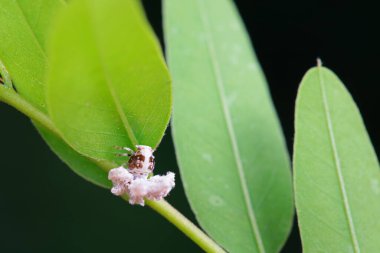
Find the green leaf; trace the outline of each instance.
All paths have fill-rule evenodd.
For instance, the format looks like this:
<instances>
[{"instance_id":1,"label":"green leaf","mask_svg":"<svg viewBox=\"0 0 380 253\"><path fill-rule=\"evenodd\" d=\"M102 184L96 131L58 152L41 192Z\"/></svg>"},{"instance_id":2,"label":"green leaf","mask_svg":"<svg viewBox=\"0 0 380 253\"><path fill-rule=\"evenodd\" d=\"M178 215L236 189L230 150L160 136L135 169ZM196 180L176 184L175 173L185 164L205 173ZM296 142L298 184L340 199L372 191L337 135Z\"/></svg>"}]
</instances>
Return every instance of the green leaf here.
<instances>
[{"instance_id":1,"label":"green leaf","mask_svg":"<svg viewBox=\"0 0 380 253\"><path fill-rule=\"evenodd\" d=\"M114 146L124 146L133 148L137 143L156 147L160 141L169 121L171 106L171 98L170 81L164 61L158 43L145 18L141 15L139 1L114 0L106 1L74 1L58 19L52 38L50 54L51 58L47 87L47 102L50 116L63 135L65 140L79 152L94 159L115 160L115 153Z\"/></svg>"},{"instance_id":2,"label":"green leaf","mask_svg":"<svg viewBox=\"0 0 380 253\"><path fill-rule=\"evenodd\" d=\"M111 182L108 178L108 174L106 170L100 168L100 167L96 162L86 157L79 154L71 148L64 142L58 137L53 134L40 125L36 126L44 140L48 143L50 148L59 156L61 160L65 162L68 166L72 168L75 173L87 180L99 186L107 188L112 188Z\"/></svg>"},{"instance_id":3,"label":"green leaf","mask_svg":"<svg viewBox=\"0 0 380 253\"><path fill-rule=\"evenodd\" d=\"M296 108L296 131L294 151L295 194L297 210L304 252L378 252L380 245L380 177L379 164L367 133L359 111L350 95L336 75L326 68L319 67L309 70L303 79L298 94Z\"/></svg>"},{"instance_id":4,"label":"green leaf","mask_svg":"<svg viewBox=\"0 0 380 253\"><path fill-rule=\"evenodd\" d=\"M45 102L44 85L43 80L47 63L47 58L45 48L46 34L49 29L52 18L63 5L64 7L64 2L56 0L37 0L33 1L27 0L0 0L0 36L1 40L0 47L0 58L6 66L19 94L39 109L46 112Z\"/></svg>"},{"instance_id":5,"label":"green leaf","mask_svg":"<svg viewBox=\"0 0 380 253\"><path fill-rule=\"evenodd\" d=\"M46 112L44 76L47 65L47 61L45 41L50 29L50 24L53 18L59 10L65 6L63 1L42 0L38 1L22 1L0 0L0 36L1 40L0 47L0 59L4 61L7 69L1 71L9 71L12 79L20 96L37 108L43 112ZM106 171L91 160L84 157L75 151L62 140L35 123L35 125L44 139L55 153L75 172L83 177L87 180L103 187L109 187L110 183L107 179Z\"/></svg>"},{"instance_id":6,"label":"green leaf","mask_svg":"<svg viewBox=\"0 0 380 253\"><path fill-rule=\"evenodd\" d=\"M175 146L184 186L191 205L200 224L214 239L230 252L278 252L288 236L292 222L293 212L290 169L289 160L278 120L267 88L265 79L250 44L249 39L233 3L228 0L192 0L186 1L166 0L164 8L166 45L169 65L173 79L174 107L172 124Z\"/></svg>"}]
</instances>

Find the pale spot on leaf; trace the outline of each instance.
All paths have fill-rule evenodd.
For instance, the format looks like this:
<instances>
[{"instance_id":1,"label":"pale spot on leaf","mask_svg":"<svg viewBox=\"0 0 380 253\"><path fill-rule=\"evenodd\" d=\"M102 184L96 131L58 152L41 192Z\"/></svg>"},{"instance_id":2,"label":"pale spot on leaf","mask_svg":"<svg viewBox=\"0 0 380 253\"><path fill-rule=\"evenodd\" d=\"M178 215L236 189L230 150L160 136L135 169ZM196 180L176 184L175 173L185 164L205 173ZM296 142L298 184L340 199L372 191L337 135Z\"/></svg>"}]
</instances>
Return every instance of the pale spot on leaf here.
<instances>
[{"instance_id":1,"label":"pale spot on leaf","mask_svg":"<svg viewBox=\"0 0 380 253\"><path fill-rule=\"evenodd\" d=\"M371 187L373 192L377 195L379 195L380 193L380 184L378 180L376 179L372 179L371 182Z\"/></svg>"},{"instance_id":2,"label":"pale spot on leaf","mask_svg":"<svg viewBox=\"0 0 380 253\"><path fill-rule=\"evenodd\" d=\"M212 206L217 207L222 206L224 205L224 201L223 200L220 196L214 195L213 195L209 197L209 202Z\"/></svg>"},{"instance_id":3,"label":"pale spot on leaf","mask_svg":"<svg viewBox=\"0 0 380 253\"><path fill-rule=\"evenodd\" d=\"M203 153L202 156L202 158L206 161L210 163L212 163L213 159L211 155L207 153Z\"/></svg>"}]
</instances>

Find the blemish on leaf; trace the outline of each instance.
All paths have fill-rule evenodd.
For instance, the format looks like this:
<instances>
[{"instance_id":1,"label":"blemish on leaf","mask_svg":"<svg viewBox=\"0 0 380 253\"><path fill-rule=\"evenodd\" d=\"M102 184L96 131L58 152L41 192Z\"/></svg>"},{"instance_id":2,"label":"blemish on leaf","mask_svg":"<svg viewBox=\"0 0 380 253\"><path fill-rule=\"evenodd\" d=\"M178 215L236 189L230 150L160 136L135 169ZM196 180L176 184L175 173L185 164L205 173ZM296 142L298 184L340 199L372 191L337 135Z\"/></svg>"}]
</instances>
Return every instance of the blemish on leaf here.
<instances>
[{"instance_id":1,"label":"blemish on leaf","mask_svg":"<svg viewBox=\"0 0 380 253\"><path fill-rule=\"evenodd\" d=\"M224 201L223 200L220 196L214 195L213 195L209 197L209 203L213 206L218 207L224 205Z\"/></svg>"},{"instance_id":2,"label":"blemish on leaf","mask_svg":"<svg viewBox=\"0 0 380 253\"><path fill-rule=\"evenodd\" d=\"M229 106L233 105L238 98L238 95L235 93L230 93L232 94L228 94L227 97L227 101L228 105L231 105Z\"/></svg>"},{"instance_id":3,"label":"blemish on leaf","mask_svg":"<svg viewBox=\"0 0 380 253\"><path fill-rule=\"evenodd\" d=\"M211 163L213 162L213 159L211 155L207 153L202 153L202 158L208 162Z\"/></svg>"},{"instance_id":4,"label":"blemish on leaf","mask_svg":"<svg viewBox=\"0 0 380 253\"><path fill-rule=\"evenodd\" d=\"M376 179L372 179L371 182L371 187L373 192L377 195L379 195L380 193L380 184L378 180Z\"/></svg>"},{"instance_id":5,"label":"blemish on leaf","mask_svg":"<svg viewBox=\"0 0 380 253\"><path fill-rule=\"evenodd\" d=\"M258 68L259 67L255 64L251 63L247 65L247 68L252 71L256 71Z\"/></svg>"},{"instance_id":6,"label":"blemish on leaf","mask_svg":"<svg viewBox=\"0 0 380 253\"><path fill-rule=\"evenodd\" d=\"M179 32L178 28L173 26L172 28L171 26L170 33L174 35L175 35L179 33Z\"/></svg>"}]
</instances>

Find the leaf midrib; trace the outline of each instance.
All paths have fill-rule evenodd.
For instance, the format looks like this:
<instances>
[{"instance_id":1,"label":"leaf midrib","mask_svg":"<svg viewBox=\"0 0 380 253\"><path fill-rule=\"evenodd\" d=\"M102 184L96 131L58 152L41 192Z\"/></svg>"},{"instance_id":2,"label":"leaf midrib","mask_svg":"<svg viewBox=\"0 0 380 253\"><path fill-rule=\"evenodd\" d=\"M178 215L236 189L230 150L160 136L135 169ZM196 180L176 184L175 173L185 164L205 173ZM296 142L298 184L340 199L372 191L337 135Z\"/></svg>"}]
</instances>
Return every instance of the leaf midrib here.
<instances>
[{"instance_id":1,"label":"leaf midrib","mask_svg":"<svg viewBox=\"0 0 380 253\"><path fill-rule=\"evenodd\" d=\"M265 253L265 249L256 218L247 184L245 177L244 168L241 159L234 128L232 123L231 114L227 105L224 88L224 83L216 55L215 51L214 44L209 25L208 17L204 11L205 7L203 4L203 0L197 0L197 3L201 18L203 29L205 30L207 46L209 57L210 57L213 70L214 77L216 82L219 95L223 109L223 113L229 136L231 142L235 160L237 171L238 169L239 178L241 185L241 189L243 193L244 197L245 204L250 222L251 228L256 240L258 249L260 253Z\"/></svg>"},{"instance_id":2,"label":"leaf midrib","mask_svg":"<svg viewBox=\"0 0 380 253\"><path fill-rule=\"evenodd\" d=\"M341 164L339 154L337 147L332 123L331 115L326 93L324 80L321 72L321 66L318 66L317 68L320 87L321 89L324 110L329 134L329 138L333 153L334 162L338 178L340 192L342 196L344 205L345 214L347 221L349 227L351 240L355 251L355 253L360 253L360 249L353 220L349 203L346 190L345 182L343 177Z\"/></svg>"},{"instance_id":3,"label":"leaf midrib","mask_svg":"<svg viewBox=\"0 0 380 253\"><path fill-rule=\"evenodd\" d=\"M107 88L110 92L111 96L119 117L122 122L126 132L130 140L130 141L133 145L134 146L129 148L135 149L135 145L139 144L136 138L136 136L131 126L127 117L124 113L121 103L115 91L110 83L109 76L107 73L106 68L103 63L103 59L102 54L100 48L98 44L98 40L96 37L95 30L91 27L91 31L94 42L95 47L101 69ZM94 22L93 18L90 12L88 14L91 21L90 26L93 26ZM88 11L91 8L87 6Z\"/></svg>"}]
</instances>

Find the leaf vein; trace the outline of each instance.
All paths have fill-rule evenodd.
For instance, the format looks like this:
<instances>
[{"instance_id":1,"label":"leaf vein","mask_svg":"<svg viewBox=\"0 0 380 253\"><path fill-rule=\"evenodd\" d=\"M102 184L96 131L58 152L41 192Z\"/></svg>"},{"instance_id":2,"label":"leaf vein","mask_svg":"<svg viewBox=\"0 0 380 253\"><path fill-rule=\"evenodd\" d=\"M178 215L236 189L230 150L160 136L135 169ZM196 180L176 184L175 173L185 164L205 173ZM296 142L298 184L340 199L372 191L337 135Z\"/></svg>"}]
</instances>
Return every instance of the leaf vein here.
<instances>
[{"instance_id":1,"label":"leaf vein","mask_svg":"<svg viewBox=\"0 0 380 253\"><path fill-rule=\"evenodd\" d=\"M323 102L324 110L326 118L329 135L330 143L332 147L335 166L338 178L340 191L343 199L345 213L347 220L350 232L351 239L356 253L360 253L360 249L356 233L355 227L353 222L352 215L348 199L345 183L342 172L342 168L338 150L336 144L336 142L332 123L331 114L327 98L326 90L324 80L322 75L320 66L318 66L318 72L319 82L321 90Z\"/></svg>"},{"instance_id":2,"label":"leaf vein","mask_svg":"<svg viewBox=\"0 0 380 253\"><path fill-rule=\"evenodd\" d=\"M135 134L131 126L127 117L124 113L121 103L115 91L110 83L111 83L109 76L107 72L106 67L103 62L104 61L102 55L100 48L98 44L98 39L96 38L96 34L94 29L92 29L92 33L94 38L94 43L96 47L97 55L98 53L99 62L105 81L106 86L108 89L112 98L112 100L117 111L119 117L122 122L126 132L129 138L133 145L132 149L136 148L134 146L138 144ZM94 21L90 13L89 14L89 15L92 21L92 26L94 22Z\"/></svg>"},{"instance_id":3,"label":"leaf vein","mask_svg":"<svg viewBox=\"0 0 380 253\"><path fill-rule=\"evenodd\" d=\"M221 73L220 67L216 56L213 39L210 32L209 23L208 17L204 11L205 8L203 0L199 0L197 1L202 23L207 36L206 38L208 53L210 57L214 75L223 109L223 113L225 120L235 159L236 167L237 167L242 190L244 197L245 204L250 221L251 228L255 237L257 244L258 249L260 253L265 253L265 249L258 225L255 213L252 204L247 182L245 178L244 168L241 159L236 136L229 109L227 103L225 95L224 86L224 82Z\"/></svg>"}]
</instances>

